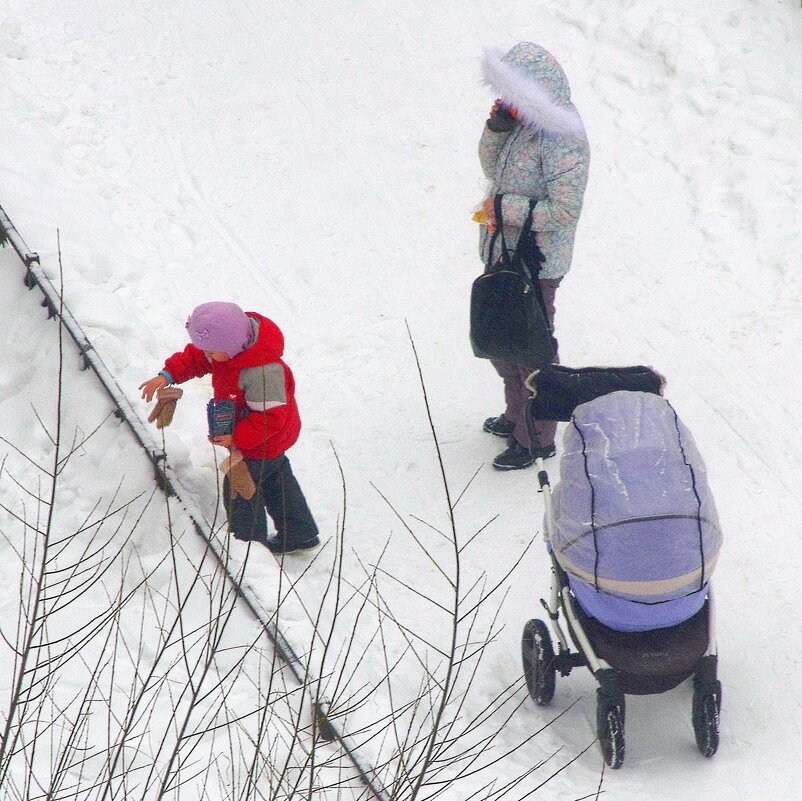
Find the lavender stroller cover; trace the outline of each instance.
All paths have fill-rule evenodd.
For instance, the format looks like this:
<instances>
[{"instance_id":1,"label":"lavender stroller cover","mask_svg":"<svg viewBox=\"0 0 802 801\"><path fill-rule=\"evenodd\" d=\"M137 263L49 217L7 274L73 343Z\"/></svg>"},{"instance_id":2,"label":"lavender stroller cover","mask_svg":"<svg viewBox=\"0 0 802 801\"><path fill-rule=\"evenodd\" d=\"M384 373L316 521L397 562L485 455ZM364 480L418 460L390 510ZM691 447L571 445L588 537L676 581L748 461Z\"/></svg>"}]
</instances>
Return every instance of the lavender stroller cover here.
<instances>
[{"instance_id":1,"label":"lavender stroller cover","mask_svg":"<svg viewBox=\"0 0 802 801\"><path fill-rule=\"evenodd\" d=\"M718 557L722 536L704 465L691 435L664 398L652 393L617 391L577 406L565 433L559 481L553 492L552 548L582 609L605 625L620 631L644 631L677 625L701 610L707 595L707 584Z\"/></svg>"}]
</instances>

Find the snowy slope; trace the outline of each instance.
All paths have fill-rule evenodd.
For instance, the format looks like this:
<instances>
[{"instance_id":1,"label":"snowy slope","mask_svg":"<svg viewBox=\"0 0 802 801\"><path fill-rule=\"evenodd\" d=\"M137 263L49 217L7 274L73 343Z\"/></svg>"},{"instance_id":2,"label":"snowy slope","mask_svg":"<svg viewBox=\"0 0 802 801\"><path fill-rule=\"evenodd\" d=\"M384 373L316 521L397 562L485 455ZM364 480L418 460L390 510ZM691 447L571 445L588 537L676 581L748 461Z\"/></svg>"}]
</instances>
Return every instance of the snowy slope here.
<instances>
[{"instance_id":1,"label":"snowy slope","mask_svg":"<svg viewBox=\"0 0 802 801\"><path fill-rule=\"evenodd\" d=\"M467 287L480 268L470 211L484 191L475 146L492 97L479 85L481 47L532 39L549 48L564 65L589 133L593 161L572 271L559 291L557 324L564 364L648 363L668 376L668 396L693 432L707 463L727 541L716 577L724 703L721 750L711 763L700 759L692 743L687 687L661 697L633 699L628 710L626 767L604 779L605 796L619 800L792 798L802 779L796 756L802 717L795 690L801 678L795 580L784 567L801 559L799 481L802 447L795 416L802 329L798 270L802 224L802 12L795 2L733 0L731 4L534 2L487 3L341 2L320 4L172 2L57 4L16 0L0 11L0 201L53 278L57 270L55 229L60 230L67 302L129 394L184 342L183 321L196 302L223 297L270 315L285 331L306 428L290 455L324 533L333 539L341 512L340 459L348 490L345 565L354 582L382 556L398 578L440 594L436 568L415 549L381 492L412 526L412 516L444 528L447 512L407 327L415 342L453 497L479 472L456 509L463 539L497 516L464 553L467 583L486 572L489 586L502 579L540 528L541 506L531 471L499 476L488 467L499 443L479 430L482 418L500 410L500 385L489 366L472 359L466 337ZM520 679L519 636L548 583L538 539L514 572L498 622L503 625L472 685L475 706ZM498 769L503 774L562 749L555 764L565 763L593 741L594 682L581 672L559 683L552 711L571 710ZM166 440L172 463L212 515L215 501L213 457L202 435L202 408L210 388L190 385ZM0 367L2 429L30 448L45 448L19 410L44 390L29 368L37 350L22 335ZM601 758L593 748L539 792L545 798L583 797L598 787ZM527 701L505 729L505 743L517 743L551 717ZM429 609L420 599L387 583L399 616L426 617ZM325 570L305 573L301 591L316 598ZM436 559L448 563L448 549L434 533L428 543ZM25 319L14 295L4 303L5 319ZM375 663L361 666L367 683L382 673Z\"/></svg>"}]
</instances>

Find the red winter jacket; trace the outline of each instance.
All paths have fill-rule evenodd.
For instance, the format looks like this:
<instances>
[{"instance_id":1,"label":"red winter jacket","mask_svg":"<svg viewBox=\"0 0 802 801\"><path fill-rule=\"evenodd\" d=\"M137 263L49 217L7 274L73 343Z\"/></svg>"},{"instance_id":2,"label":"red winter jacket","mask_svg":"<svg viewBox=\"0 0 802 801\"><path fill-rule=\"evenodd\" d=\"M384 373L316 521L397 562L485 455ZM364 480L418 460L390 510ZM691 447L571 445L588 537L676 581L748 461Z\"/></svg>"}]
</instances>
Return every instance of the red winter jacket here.
<instances>
[{"instance_id":1,"label":"red winter jacket","mask_svg":"<svg viewBox=\"0 0 802 801\"><path fill-rule=\"evenodd\" d=\"M200 349L190 343L183 351L174 354L165 361L164 369L176 384L211 373L215 400L230 399L235 401L237 417L233 435L233 443L247 459L276 458L297 441L301 425L295 395L294 379L291 371L281 358L284 345L283 335L277 325L267 318L255 312L246 312L258 330L256 341L242 352L225 362L209 361Z\"/></svg>"}]
</instances>

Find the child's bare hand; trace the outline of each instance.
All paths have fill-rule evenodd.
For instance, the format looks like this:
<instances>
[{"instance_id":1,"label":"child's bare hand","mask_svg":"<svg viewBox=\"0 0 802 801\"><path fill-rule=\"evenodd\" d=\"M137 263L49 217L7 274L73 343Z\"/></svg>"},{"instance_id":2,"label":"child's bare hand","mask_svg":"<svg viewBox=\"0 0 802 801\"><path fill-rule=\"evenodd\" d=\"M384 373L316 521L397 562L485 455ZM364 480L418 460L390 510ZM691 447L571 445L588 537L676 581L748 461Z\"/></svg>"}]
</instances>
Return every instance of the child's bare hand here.
<instances>
[{"instance_id":1,"label":"child's bare hand","mask_svg":"<svg viewBox=\"0 0 802 801\"><path fill-rule=\"evenodd\" d=\"M231 435L223 435L215 437L209 437L209 440L212 444L228 448L231 448L233 439Z\"/></svg>"},{"instance_id":2,"label":"child's bare hand","mask_svg":"<svg viewBox=\"0 0 802 801\"><path fill-rule=\"evenodd\" d=\"M168 385L168 381L166 377L162 375L158 375L142 383L139 387L142 391L141 397L149 403L158 390L167 386Z\"/></svg>"},{"instance_id":3,"label":"child's bare hand","mask_svg":"<svg viewBox=\"0 0 802 801\"><path fill-rule=\"evenodd\" d=\"M494 201L494 197L489 197L484 200L482 206L482 210L484 214L485 222L489 230L494 231L497 225L495 214Z\"/></svg>"}]
</instances>

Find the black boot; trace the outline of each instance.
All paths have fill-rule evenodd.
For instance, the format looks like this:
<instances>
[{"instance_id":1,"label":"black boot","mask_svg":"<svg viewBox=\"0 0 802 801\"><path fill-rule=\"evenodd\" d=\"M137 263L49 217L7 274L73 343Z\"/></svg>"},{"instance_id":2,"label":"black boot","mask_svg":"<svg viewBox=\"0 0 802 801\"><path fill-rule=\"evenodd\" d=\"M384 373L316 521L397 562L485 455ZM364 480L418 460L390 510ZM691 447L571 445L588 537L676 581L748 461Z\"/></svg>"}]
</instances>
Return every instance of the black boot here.
<instances>
[{"instance_id":1,"label":"black boot","mask_svg":"<svg viewBox=\"0 0 802 801\"><path fill-rule=\"evenodd\" d=\"M484 422L483 426L483 430L492 434L503 437L510 437L516 424L508 419L503 414L496 417L487 418Z\"/></svg>"},{"instance_id":2,"label":"black boot","mask_svg":"<svg viewBox=\"0 0 802 801\"><path fill-rule=\"evenodd\" d=\"M306 540L294 542L287 542L284 536L277 534L273 538L267 539L264 543L270 552L277 555L284 554L292 554L311 551L320 545L319 537L315 536L310 537Z\"/></svg>"},{"instance_id":3,"label":"black boot","mask_svg":"<svg viewBox=\"0 0 802 801\"><path fill-rule=\"evenodd\" d=\"M537 448L531 450L522 445L511 436L508 441L508 448L496 457L492 463L494 467L500 470L511 470L522 469L534 464L537 458L549 458L555 454L555 449L554 445Z\"/></svg>"}]
</instances>

